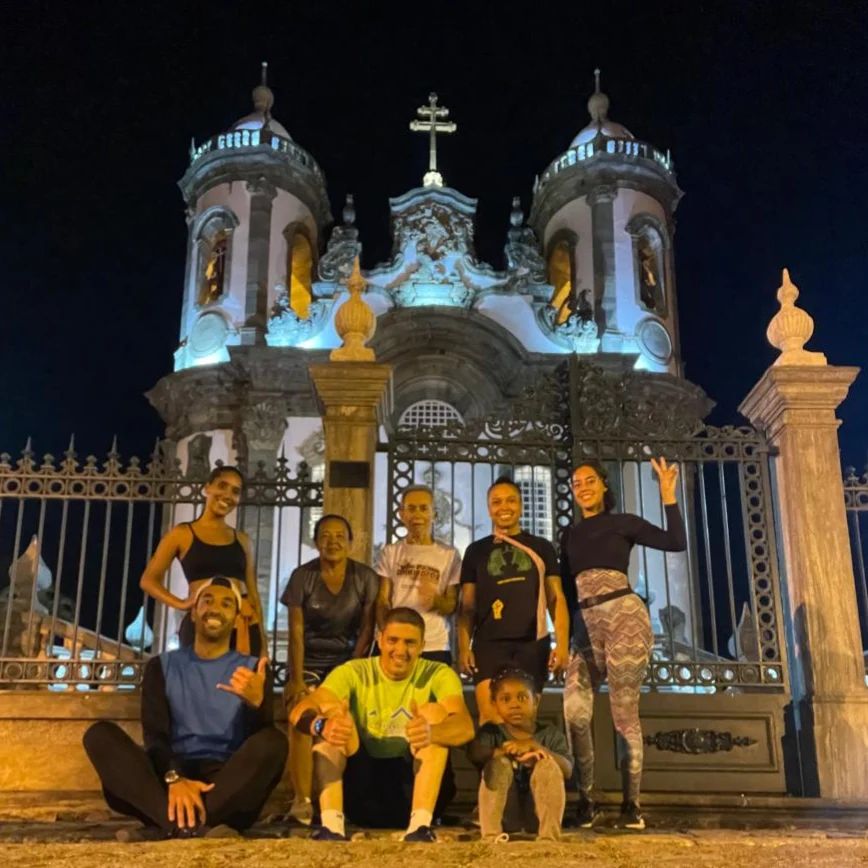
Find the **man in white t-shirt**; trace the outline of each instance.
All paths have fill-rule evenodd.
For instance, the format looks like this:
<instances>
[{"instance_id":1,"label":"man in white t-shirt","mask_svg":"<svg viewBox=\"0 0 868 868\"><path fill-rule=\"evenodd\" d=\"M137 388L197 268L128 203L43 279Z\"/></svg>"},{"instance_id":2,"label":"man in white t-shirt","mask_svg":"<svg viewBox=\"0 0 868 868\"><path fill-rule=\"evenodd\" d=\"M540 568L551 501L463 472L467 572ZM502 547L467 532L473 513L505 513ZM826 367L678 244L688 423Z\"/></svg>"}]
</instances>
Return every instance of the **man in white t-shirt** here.
<instances>
[{"instance_id":1,"label":"man in white t-shirt","mask_svg":"<svg viewBox=\"0 0 868 868\"><path fill-rule=\"evenodd\" d=\"M432 535L434 518L434 494L428 486L414 484L403 491L398 515L407 530L406 538L397 543L385 545L375 569L381 578L377 606L377 619L380 626L387 611L397 607L410 607L421 614L425 622L425 642L422 657L451 665L450 621L457 605L461 560L458 551L453 547L434 540Z\"/></svg>"}]
</instances>

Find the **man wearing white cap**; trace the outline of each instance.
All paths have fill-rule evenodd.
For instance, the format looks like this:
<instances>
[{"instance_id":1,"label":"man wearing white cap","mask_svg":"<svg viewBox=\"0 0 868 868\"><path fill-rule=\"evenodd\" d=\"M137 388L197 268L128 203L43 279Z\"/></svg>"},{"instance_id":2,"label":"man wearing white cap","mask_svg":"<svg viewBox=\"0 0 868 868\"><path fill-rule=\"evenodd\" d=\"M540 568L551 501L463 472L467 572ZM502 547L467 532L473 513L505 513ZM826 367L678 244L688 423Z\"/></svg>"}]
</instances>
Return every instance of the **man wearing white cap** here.
<instances>
[{"instance_id":1,"label":"man wearing white cap","mask_svg":"<svg viewBox=\"0 0 868 868\"><path fill-rule=\"evenodd\" d=\"M140 819L146 828L124 838L222 836L235 835L255 822L267 798L280 779L286 759L287 739L274 726L270 678L266 658L256 659L230 648L231 633L240 607L239 593L228 578L215 577L199 588L192 614L195 636L193 645L164 653L149 660L142 679L141 710L144 750L113 722L101 721L87 729L83 745L101 780L107 803L116 811Z\"/></svg>"}]
</instances>

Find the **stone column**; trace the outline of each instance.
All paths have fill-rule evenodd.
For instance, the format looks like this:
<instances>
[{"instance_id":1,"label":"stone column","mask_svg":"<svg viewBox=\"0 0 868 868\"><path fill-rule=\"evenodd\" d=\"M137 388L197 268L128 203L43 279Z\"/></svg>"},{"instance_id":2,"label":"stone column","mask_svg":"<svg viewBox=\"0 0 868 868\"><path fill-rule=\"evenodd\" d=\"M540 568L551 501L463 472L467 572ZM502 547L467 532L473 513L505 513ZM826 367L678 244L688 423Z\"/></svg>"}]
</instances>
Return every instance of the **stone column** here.
<instances>
[{"instance_id":1,"label":"stone column","mask_svg":"<svg viewBox=\"0 0 868 868\"><path fill-rule=\"evenodd\" d=\"M613 202L617 194L617 188L612 185L598 185L587 194L587 201L591 209L592 245L595 308L597 312L603 351L611 348L607 344L606 335L616 333L616 313L617 301L616 294Z\"/></svg>"},{"instance_id":2,"label":"stone column","mask_svg":"<svg viewBox=\"0 0 868 868\"><path fill-rule=\"evenodd\" d=\"M274 478L277 455L286 429L288 410L285 399L279 396L250 394L238 411L238 417L233 433L235 449L239 466L243 468L249 480L255 477L262 462L265 477ZM272 557L274 544L275 508L271 506L264 507L254 504L242 505L240 511L240 525L251 537L256 564L257 584L267 628L270 635L274 619L269 617L269 604L274 602L271 593L273 579L279 585L285 581L286 576L272 576Z\"/></svg>"},{"instance_id":3,"label":"stone column","mask_svg":"<svg viewBox=\"0 0 868 868\"><path fill-rule=\"evenodd\" d=\"M351 523L354 533L351 557L367 563L371 560L374 513L374 465L379 426L391 411L392 397L392 366L376 363L373 351L364 345L373 334L376 322L373 312L360 297L365 284L356 259L353 273L348 282L350 297L335 315L335 327L344 342L342 347L332 351L329 363L310 365L310 374L315 386L323 416L326 468L324 491L324 512L341 514Z\"/></svg>"},{"instance_id":4,"label":"stone column","mask_svg":"<svg viewBox=\"0 0 868 868\"><path fill-rule=\"evenodd\" d=\"M276 188L263 177L256 181L249 181L246 186L250 194L250 212L248 230L248 256L247 260L244 320L244 325L241 329L241 343L245 345L264 344L267 328L268 270L272 207L272 202L276 195Z\"/></svg>"},{"instance_id":5,"label":"stone column","mask_svg":"<svg viewBox=\"0 0 868 868\"><path fill-rule=\"evenodd\" d=\"M860 369L828 366L823 355L802 349L814 327L811 318L794 305L798 292L786 271L778 296L782 306L769 328L769 341L784 351L743 402L740 411L766 435L779 454L774 458L780 520L785 614L790 623L793 646L790 650L791 686L806 779L810 795L842 799L868 799L868 707L854 577L846 518L835 412Z\"/></svg>"}]
</instances>

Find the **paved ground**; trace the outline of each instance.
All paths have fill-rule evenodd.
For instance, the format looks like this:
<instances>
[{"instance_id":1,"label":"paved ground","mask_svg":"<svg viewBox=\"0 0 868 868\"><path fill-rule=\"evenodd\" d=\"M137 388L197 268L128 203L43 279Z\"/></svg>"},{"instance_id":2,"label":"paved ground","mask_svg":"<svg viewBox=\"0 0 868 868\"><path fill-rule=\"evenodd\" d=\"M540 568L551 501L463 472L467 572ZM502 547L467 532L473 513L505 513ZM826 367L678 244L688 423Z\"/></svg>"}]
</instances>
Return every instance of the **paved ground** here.
<instances>
[{"instance_id":1,"label":"paved ground","mask_svg":"<svg viewBox=\"0 0 868 868\"><path fill-rule=\"evenodd\" d=\"M386 833L345 844L320 844L306 839L306 832L273 825L256 833L264 837L231 841L192 840L119 845L113 839L118 823L0 823L0 865L9 868L44 866L71 866L89 868L108 866L200 866L204 868L276 866L340 868L386 868L402 864L420 868L457 868L471 865L477 868L536 865L604 868L634 868L669 866L748 868L809 865L813 868L843 868L868 864L868 833L860 831L832 832L808 829L651 831L624 834L611 831L566 833L563 841L557 844L518 840L498 845L483 844L476 833L454 828L440 831L441 842L433 845L403 845Z\"/></svg>"}]
</instances>

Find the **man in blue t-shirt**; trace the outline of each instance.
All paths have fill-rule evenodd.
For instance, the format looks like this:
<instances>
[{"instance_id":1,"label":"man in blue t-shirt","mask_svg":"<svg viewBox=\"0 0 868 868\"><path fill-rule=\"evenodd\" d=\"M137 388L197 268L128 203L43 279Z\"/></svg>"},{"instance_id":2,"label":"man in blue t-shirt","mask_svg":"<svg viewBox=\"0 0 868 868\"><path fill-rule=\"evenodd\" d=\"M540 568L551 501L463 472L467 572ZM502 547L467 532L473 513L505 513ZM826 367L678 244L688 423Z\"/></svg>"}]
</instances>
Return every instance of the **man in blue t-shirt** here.
<instances>
[{"instance_id":1,"label":"man in blue t-shirt","mask_svg":"<svg viewBox=\"0 0 868 868\"><path fill-rule=\"evenodd\" d=\"M151 837L231 836L254 823L268 796L282 777L287 751L286 739L272 724L273 706L267 660L249 657L229 648L231 636L241 601L230 580L217 576L199 590L191 613L195 632L194 645L158 655L147 663L142 681L141 712L144 750L113 722L101 721L87 729L83 745L100 778L107 803L113 810L142 820L146 829L133 833L123 830L122 838L138 840Z\"/></svg>"}]
</instances>

